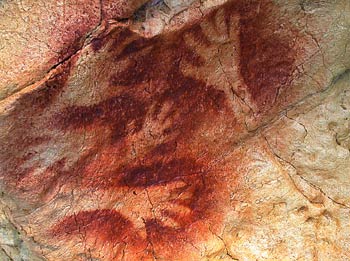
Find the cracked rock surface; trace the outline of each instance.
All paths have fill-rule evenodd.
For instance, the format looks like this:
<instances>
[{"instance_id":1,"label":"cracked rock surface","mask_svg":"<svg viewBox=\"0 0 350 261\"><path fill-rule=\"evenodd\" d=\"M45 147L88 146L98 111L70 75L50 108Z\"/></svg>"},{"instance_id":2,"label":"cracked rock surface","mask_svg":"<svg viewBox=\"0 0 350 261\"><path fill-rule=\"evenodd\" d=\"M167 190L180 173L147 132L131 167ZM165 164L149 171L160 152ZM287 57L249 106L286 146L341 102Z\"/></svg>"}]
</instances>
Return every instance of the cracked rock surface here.
<instances>
[{"instance_id":1,"label":"cracked rock surface","mask_svg":"<svg viewBox=\"0 0 350 261\"><path fill-rule=\"evenodd\" d=\"M350 57L348 46L350 39L350 2L346 0L186 0L137 0L133 1L117 0L59 1L3 0L0 4L0 260L328 260L350 260Z\"/></svg>"}]
</instances>

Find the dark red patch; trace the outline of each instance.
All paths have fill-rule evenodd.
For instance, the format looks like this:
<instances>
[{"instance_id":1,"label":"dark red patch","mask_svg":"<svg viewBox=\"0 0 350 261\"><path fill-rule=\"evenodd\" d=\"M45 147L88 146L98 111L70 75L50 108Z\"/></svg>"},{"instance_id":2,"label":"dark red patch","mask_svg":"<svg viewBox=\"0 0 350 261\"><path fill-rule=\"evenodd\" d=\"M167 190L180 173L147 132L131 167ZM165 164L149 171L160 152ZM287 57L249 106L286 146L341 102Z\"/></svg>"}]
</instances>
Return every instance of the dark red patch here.
<instances>
[{"instance_id":1,"label":"dark red patch","mask_svg":"<svg viewBox=\"0 0 350 261\"><path fill-rule=\"evenodd\" d=\"M193 39L196 44L202 45L207 47L211 46L212 43L211 42L207 35L205 34L201 25L199 24L195 24L185 31Z\"/></svg>"},{"instance_id":2,"label":"dark red patch","mask_svg":"<svg viewBox=\"0 0 350 261\"><path fill-rule=\"evenodd\" d=\"M95 38L91 41L91 46L94 51L97 52L104 46L105 46L106 42L108 42L109 39L104 35L100 36L99 36Z\"/></svg>"},{"instance_id":3,"label":"dark red patch","mask_svg":"<svg viewBox=\"0 0 350 261\"><path fill-rule=\"evenodd\" d=\"M109 242L115 244L127 242L130 243L134 242L138 237L132 223L118 212L114 210L106 209L97 209L99 210L85 211L81 211L77 214L65 217L61 222L52 228L51 232L54 237L60 237L70 235L84 235L88 240L95 239L102 244Z\"/></svg>"},{"instance_id":4,"label":"dark red patch","mask_svg":"<svg viewBox=\"0 0 350 261\"><path fill-rule=\"evenodd\" d=\"M112 140L118 140L130 134L135 133L141 130L146 114L146 106L142 101L138 101L128 94L124 94L109 99L98 104L89 106L77 106L67 107L61 114L60 124L61 124L63 128L85 128L92 125L108 126L111 130L112 134L111 135Z\"/></svg>"},{"instance_id":5,"label":"dark red patch","mask_svg":"<svg viewBox=\"0 0 350 261\"><path fill-rule=\"evenodd\" d=\"M121 179L122 183L121 185L125 184L129 187L138 187L145 188L162 184L168 183L177 179L186 178L186 176L194 175L200 173L200 169L198 169L198 165L188 159L172 159L167 162L161 161L157 161L151 164L152 165L139 166L129 169L123 173Z\"/></svg>"},{"instance_id":6,"label":"dark red patch","mask_svg":"<svg viewBox=\"0 0 350 261\"><path fill-rule=\"evenodd\" d=\"M257 105L260 111L265 111L272 107L277 97L280 88L284 88L288 86L289 81L292 79L292 75L295 68L296 55L296 51L293 47L293 38L290 37L291 28L283 29L279 26L286 21L271 21L270 15L272 4L268 1L248 1L244 2L240 2L236 6L240 14L240 32L239 36L240 42L240 72L253 100ZM227 13L226 18L232 14Z\"/></svg>"}]
</instances>

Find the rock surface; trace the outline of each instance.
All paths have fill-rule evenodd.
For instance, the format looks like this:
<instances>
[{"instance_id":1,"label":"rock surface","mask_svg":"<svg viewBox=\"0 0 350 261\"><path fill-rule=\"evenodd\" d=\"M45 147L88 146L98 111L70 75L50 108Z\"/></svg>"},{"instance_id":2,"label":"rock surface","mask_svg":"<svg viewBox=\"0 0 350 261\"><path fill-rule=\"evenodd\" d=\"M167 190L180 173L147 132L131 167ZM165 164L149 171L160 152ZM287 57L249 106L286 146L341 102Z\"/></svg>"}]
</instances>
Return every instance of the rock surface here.
<instances>
[{"instance_id":1,"label":"rock surface","mask_svg":"<svg viewBox=\"0 0 350 261\"><path fill-rule=\"evenodd\" d=\"M0 2L0 172L0 260L350 260L350 54L348 50L350 27L350 3L346 0L285 0L127 1L123 0L105 1L7 1Z\"/></svg>"}]
</instances>

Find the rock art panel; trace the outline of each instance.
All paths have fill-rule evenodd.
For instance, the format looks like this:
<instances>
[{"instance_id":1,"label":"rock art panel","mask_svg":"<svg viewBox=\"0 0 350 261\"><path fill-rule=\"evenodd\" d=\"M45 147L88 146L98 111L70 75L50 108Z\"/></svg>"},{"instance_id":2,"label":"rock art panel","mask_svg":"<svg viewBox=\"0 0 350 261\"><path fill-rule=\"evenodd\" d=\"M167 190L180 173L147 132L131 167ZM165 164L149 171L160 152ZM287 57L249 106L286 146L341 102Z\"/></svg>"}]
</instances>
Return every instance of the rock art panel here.
<instances>
[{"instance_id":1,"label":"rock art panel","mask_svg":"<svg viewBox=\"0 0 350 261\"><path fill-rule=\"evenodd\" d=\"M305 113L301 118L309 122L317 118L314 112L307 114L303 107L318 102L325 112L337 95L326 97L332 79L324 63L316 63L329 55L321 53L317 38L304 30L305 8L290 1L289 5L283 5L284 1L252 1L234 0L204 8L205 4L191 2L190 7L201 11L201 16L151 36L139 29L132 17L136 9L151 6L144 1L102 1L98 3L97 23L92 18L78 26L86 27L79 35L78 46L69 40L62 59L41 79L31 85L16 90L0 103L0 181L4 211L31 250L31 256L42 256L44 260L223 260L298 259L313 260L317 251L331 260L337 255L346 258L346 243L337 243L332 234L329 247L312 240L303 245L304 237L295 228L301 225L312 239L336 225L342 230L340 238L346 240L346 225L347 201L339 201L320 184L315 189L315 176L299 161L313 143L299 134L304 131L304 123L293 125L288 113ZM335 142L346 146L346 130L338 130ZM289 233L276 232L282 226L290 226ZM73 33L72 25L60 28L68 34ZM325 253L337 244L339 248L330 256ZM321 74L324 79L324 86L317 81ZM333 67L337 75L342 65ZM338 177L346 176L343 168ZM182 15L174 12L175 20ZM282 239L292 243L289 247ZM300 23L294 21L295 14Z\"/></svg>"}]
</instances>

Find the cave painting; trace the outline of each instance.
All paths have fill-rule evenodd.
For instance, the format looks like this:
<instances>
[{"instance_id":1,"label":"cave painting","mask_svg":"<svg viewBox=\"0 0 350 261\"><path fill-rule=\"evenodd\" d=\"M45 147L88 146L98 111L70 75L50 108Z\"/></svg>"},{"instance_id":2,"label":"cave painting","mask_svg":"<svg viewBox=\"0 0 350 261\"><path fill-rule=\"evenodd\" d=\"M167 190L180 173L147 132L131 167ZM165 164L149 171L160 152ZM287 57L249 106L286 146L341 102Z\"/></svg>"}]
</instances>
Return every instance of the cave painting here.
<instances>
[{"instance_id":1,"label":"cave painting","mask_svg":"<svg viewBox=\"0 0 350 261\"><path fill-rule=\"evenodd\" d=\"M114 28L107 34L93 40L89 48L89 53L103 58L91 63L96 69L89 69L97 76L96 82L86 79L87 85L70 87L70 79L78 75L75 63L78 58L66 62L39 90L25 95L17 101L24 112L16 111L12 113L32 115L31 119L19 120L13 127L19 129L9 137L8 146L16 144L28 154L6 159L7 172L12 174L5 179L11 191L18 191L33 205L33 220L37 219L40 212L60 217L44 224L43 232L52 244L70 244L75 251L94 257L101 255L108 259L142 260L152 257L177 260L189 257L196 245L219 233L227 213L232 206L230 200L230 188L234 187L237 173L232 164L237 159L227 156L230 146L247 130L232 107L232 93L235 89L229 84L205 78L206 72L212 70L208 64L220 65L216 50L222 45L230 46L236 76L235 83L242 92L236 94L257 114L266 112L273 106L281 89L287 88L295 70L296 52L293 38L282 30L270 30L280 26L269 21L270 1L231 1L177 32L146 38L123 26ZM91 97L79 102L79 93L75 88L86 89L86 93L91 93ZM46 161L39 155L48 155L61 150L71 150L72 154L60 153ZM57 204L61 201L60 210L49 211L43 205ZM208 29L213 32L214 38L208 36ZM31 227L40 229L35 221ZM77 147L78 141L82 143L81 149ZM201 55L206 50L209 55Z\"/></svg>"}]
</instances>

